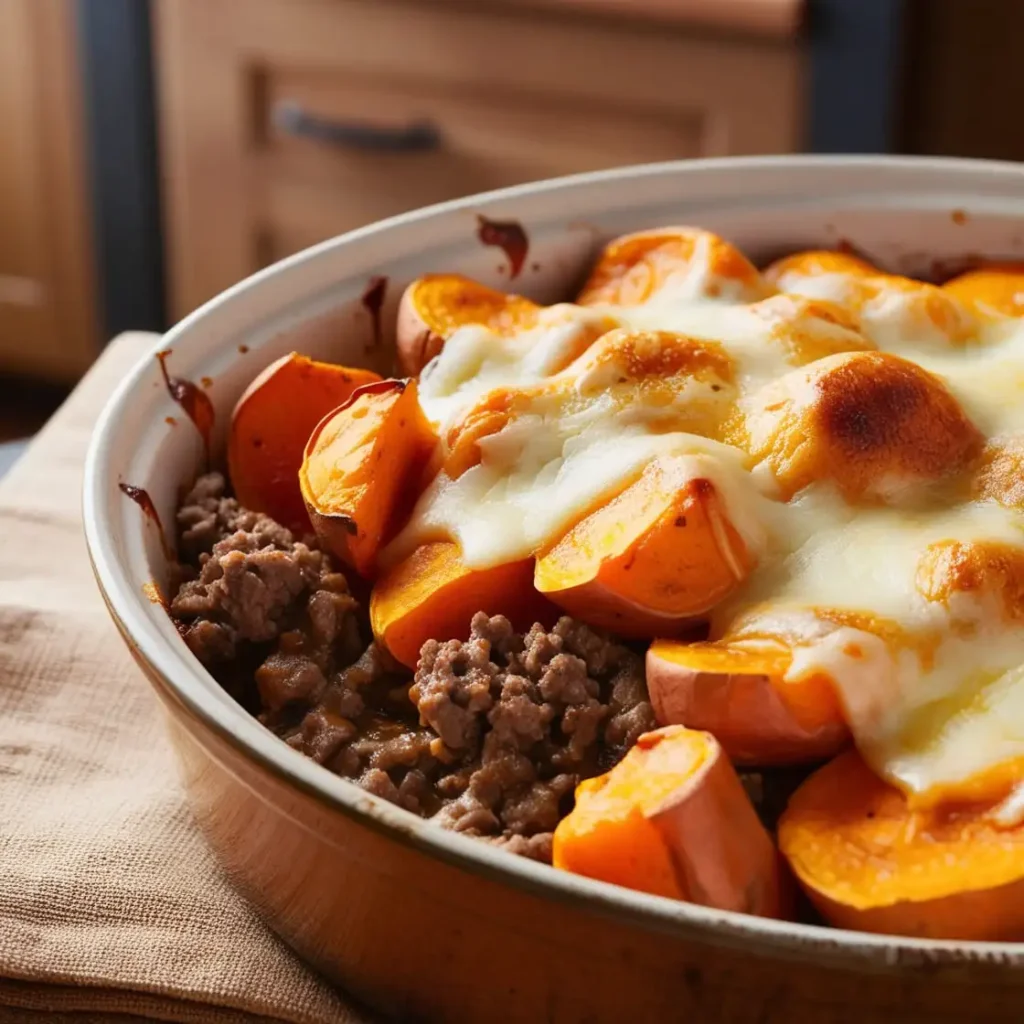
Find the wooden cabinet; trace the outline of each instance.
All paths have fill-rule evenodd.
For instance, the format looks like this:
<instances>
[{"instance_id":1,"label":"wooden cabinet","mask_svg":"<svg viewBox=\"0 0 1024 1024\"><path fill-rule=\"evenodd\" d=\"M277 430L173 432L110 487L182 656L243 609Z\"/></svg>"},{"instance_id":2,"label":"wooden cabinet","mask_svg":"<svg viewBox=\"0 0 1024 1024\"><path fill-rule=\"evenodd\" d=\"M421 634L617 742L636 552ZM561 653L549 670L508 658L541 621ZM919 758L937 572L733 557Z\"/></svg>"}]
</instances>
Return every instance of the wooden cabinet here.
<instances>
[{"instance_id":1,"label":"wooden cabinet","mask_svg":"<svg viewBox=\"0 0 1024 1024\"><path fill-rule=\"evenodd\" d=\"M772 26L757 33L695 27L677 16L632 18L629 3L602 5L594 0L459 3L454 0L155 0L155 32L171 314L179 316L260 266L342 231L424 204L540 178L619 165L694 156L793 151L801 147L803 122L802 51L794 35L796 0L714 0L703 5L713 14L728 6L774 10Z\"/></svg>"},{"instance_id":2,"label":"wooden cabinet","mask_svg":"<svg viewBox=\"0 0 1024 1024\"><path fill-rule=\"evenodd\" d=\"M1024 32L1024 4L1005 0L910 0L907 33L911 41L906 62L900 149L912 153L1024 160L1024 129L1011 112L1018 109L1018 100L1024 101L1024 82L1017 68L1019 46Z\"/></svg>"},{"instance_id":3,"label":"wooden cabinet","mask_svg":"<svg viewBox=\"0 0 1024 1024\"><path fill-rule=\"evenodd\" d=\"M82 117L75 48L72 0L0 0L0 287L0 368L60 380L74 380L96 355L97 337L85 177L82 154Z\"/></svg>"}]
</instances>

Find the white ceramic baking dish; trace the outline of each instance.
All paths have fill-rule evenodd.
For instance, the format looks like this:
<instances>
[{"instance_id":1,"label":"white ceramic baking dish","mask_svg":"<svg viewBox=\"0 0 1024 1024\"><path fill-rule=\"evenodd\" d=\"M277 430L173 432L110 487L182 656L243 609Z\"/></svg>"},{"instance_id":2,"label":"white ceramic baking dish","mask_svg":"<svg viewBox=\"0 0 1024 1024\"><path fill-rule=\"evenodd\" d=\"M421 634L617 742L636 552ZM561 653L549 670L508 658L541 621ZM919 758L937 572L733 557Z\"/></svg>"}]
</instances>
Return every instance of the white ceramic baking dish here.
<instances>
[{"instance_id":1,"label":"white ceramic baking dish","mask_svg":"<svg viewBox=\"0 0 1024 1024\"><path fill-rule=\"evenodd\" d=\"M879 937L751 918L652 897L561 873L434 827L366 793L300 756L264 729L228 697L190 654L152 591L167 580L160 531L118 484L144 488L164 524L171 524L179 490L202 466L204 444L166 389L155 354L149 353L122 384L101 416L88 457L84 496L86 534L99 585L126 641L162 699L195 812L225 866L281 935L315 965L364 1000L404 1019L597 1021L691 1019L724 1021L1017 1020L1024 1011L1024 944L988 945ZM216 412L211 448L220 452L232 404L259 369L292 349L329 360L388 369L395 307L405 283L423 272L454 271L545 301L569 298L601 241L617 234L670 223L690 223L722 233L756 261L795 249L851 244L884 265L913 273L976 254L1024 259L1024 167L955 160L785 157L685 162L623 169L534 184L409 213L317 246L243 281L190 316L162 339L168 372L205 390ZM525 231L529 249L513 283L497 229L487 223L517 222ZM378 338L374 302L384 288Z\"/></svg>"}]
</instances>

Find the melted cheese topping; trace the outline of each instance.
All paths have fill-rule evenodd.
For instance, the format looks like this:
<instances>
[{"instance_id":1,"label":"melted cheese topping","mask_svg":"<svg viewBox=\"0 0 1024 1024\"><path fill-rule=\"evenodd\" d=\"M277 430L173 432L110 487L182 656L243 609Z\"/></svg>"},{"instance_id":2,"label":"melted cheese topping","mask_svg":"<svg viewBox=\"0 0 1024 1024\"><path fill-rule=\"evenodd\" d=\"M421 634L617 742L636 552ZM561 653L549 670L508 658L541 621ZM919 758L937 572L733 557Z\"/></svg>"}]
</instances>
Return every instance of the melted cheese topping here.
<instances>
[{"instance_id":1,"label":"melted cheese topping","mask_svg":"<svg viewBox=\"0 0 1024 1024\"><path fill-rule=\"evenodd\" d=\"M433 359L424 369L419 384L420 402L428 418L442 426L450 423L485 393L497 387L521 387L541 381L562 369L571 361L583 337L609 317L599 311L563 304L540 310L536 327L513 335L505 335L481 325L467 325L456 330L446 342L441 357Z\"/></svg>"},{"instance_id":2,"label":"melted cheese topping","mask_svg":"<svg viewBox=\"0 0 1024 1024\"><path fill-rule=\"evenodd\" d=\"M691 459L693 476L711 479L758 566L741 591L713 613L713 635L728 636L735 623L756 621L762 634L782 638L794 652L788 678L824 671L834 682L857 743L872 768L922 802L938 799L1003 765L1024 764L1024 631L994 594L954 590L946 601L930 600L920 590L920 563L932 546L946 541L995 542L1024 551L1024 515L994 502L971 501L963 486L903 490L901 480L886 481L881 494L901 507L847 504L828 481L814 483L784 502L771 472L693 423L722 421L721 403L742 413L753 396L792 369L833 353L876 349L910 359L940 379L986 439L1024 434L1024 320L976 316L940 290L882 276L831 273L779 280L787 294L745 305L730 281L712 281L696 247L691 268L668 280L641 306L562 307L532 330L508 339L474 326L457 330L424 374L420 392L424 409L444 433L495 388L524 390L516 413L501 430L480 439L480 462L454 480L441 473L426 492L394 549L400 552L438 536L458 539L467 565L483 567L533 555L556 541L573 523L635 479L650 460L669 455ZM735 371L728 382L697 378L677 384L668 403L617 374L616 363L565 365L565 355L599 316L638 330L660 330L715 342L727 351ZM835 306L853 319L830 315Z\"/></svg>"}]
</instances>

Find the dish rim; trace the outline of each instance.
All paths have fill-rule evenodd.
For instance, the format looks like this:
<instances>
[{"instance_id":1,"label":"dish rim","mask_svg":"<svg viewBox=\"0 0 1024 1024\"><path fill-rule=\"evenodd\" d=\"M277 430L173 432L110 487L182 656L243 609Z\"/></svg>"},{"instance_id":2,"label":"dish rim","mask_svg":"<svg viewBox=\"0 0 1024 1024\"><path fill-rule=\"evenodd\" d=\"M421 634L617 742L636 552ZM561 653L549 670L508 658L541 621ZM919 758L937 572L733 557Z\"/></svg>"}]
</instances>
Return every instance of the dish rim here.
<instances>
[{"instance_id":1,"label":"dish rim","mask_svg":"<svg viewBox=\"0 0 1024 1024\"><path fill-rule=\"evenodd\" d=\"M653 896L560 871L496 849L481 841L449 832L360 789L355 783L337 777L286 745L237 705L214 700L205 670L189 651L177 651L146 624L145 613L149 600L117 556L103 512L105 494L118 480L111 464L117 424L150 366L150 353L144 353L107 401L94 429L85 463L82 499L86 543L92 569L107 609L125 640L163 696L261 770L319 802L328 811L341 814L397 842L463 870L562 905L689 941L773 957L872 971L943 968L987 964L1002 967L1024 967L1024 942L989 942L921 939L867 933L756 917ZM645 176L715 170L849 170L857 167L1019 177L1024 200L1024 166L1010 162L952 158L854 155L784 155L673 161L624 167L555 178L482 193L412 210L329 239L259 271L204 303L160 338L158 347L170 350L201 321L261 289L268 280L354 242L405 225L547 193L607 182L641 181Z\"/></svg>"}]
</instances>

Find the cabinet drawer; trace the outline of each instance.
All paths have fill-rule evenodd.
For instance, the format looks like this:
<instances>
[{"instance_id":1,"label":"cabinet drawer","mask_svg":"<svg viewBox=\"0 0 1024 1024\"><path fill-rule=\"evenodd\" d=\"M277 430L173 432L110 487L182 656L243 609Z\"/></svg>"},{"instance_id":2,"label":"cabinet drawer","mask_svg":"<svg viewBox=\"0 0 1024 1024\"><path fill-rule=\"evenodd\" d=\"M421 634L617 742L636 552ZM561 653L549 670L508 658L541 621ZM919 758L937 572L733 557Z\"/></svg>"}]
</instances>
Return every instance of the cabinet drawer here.
<instances>
[{"instance_id":1,"label":"cabinet drawer","mask_svg":"<svg viewBox=\"0 0 1024 1024\"><path fill-rule=\"evenodd\" d=\"M674 114L568 98L471 90L425 82L381 80L342 72L308 73L270 70L260 94L259 176L264 195L269 259L334 234L401 211L463 195L547 177L626 164L695 156L706 150L704 120L696 113Z\"/></svg>"},{"instance_id":2,"label":"cabinet drawer","mask_svg":"<svg viewBox=\"0 0 1024 1024\"><path fill-rule=\"evenodd\" d=\"M799 147L801 51L796 43L708 34L538 13L496 0L467 5L429 0L157 0L156 11L172 303L179 314L267 262L347 229L417 206L530 180L626 164L694 156L787 151ZM757 84L758 103L751 103L752 82Z\"/></svg>"}]
</instances>

